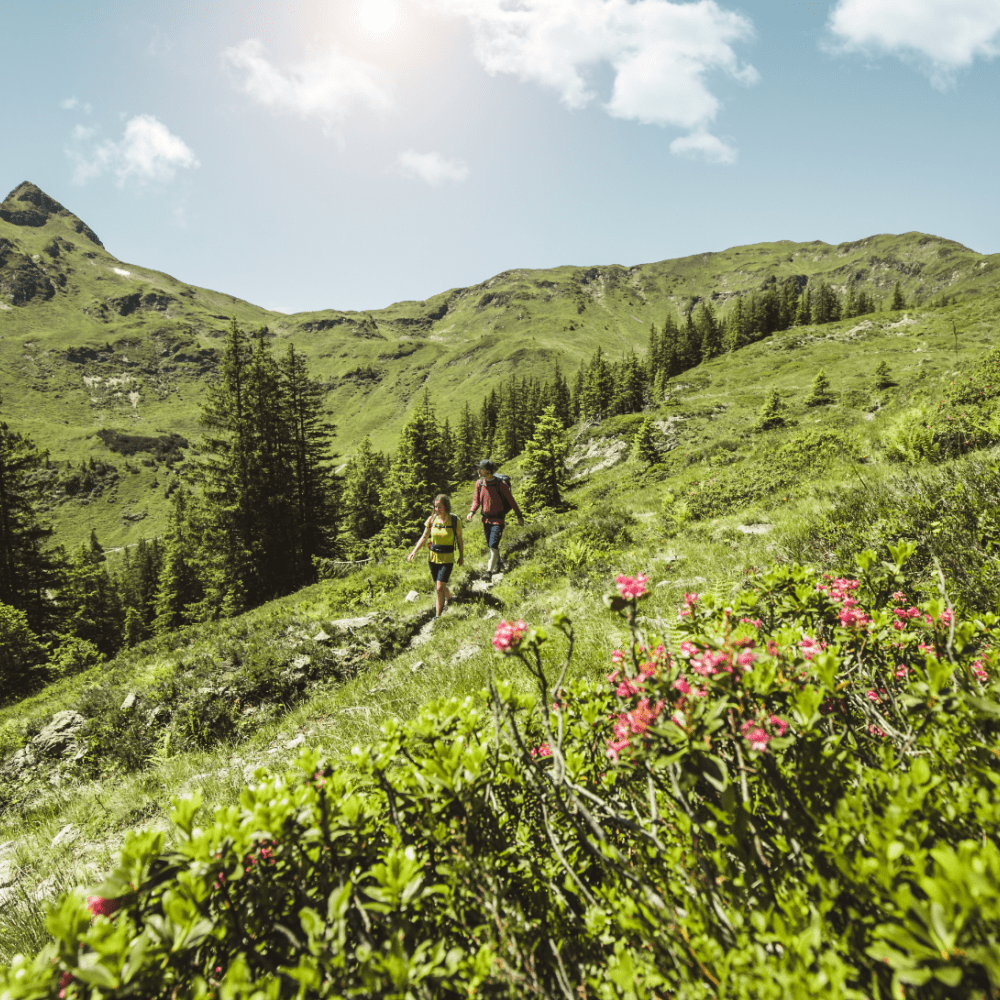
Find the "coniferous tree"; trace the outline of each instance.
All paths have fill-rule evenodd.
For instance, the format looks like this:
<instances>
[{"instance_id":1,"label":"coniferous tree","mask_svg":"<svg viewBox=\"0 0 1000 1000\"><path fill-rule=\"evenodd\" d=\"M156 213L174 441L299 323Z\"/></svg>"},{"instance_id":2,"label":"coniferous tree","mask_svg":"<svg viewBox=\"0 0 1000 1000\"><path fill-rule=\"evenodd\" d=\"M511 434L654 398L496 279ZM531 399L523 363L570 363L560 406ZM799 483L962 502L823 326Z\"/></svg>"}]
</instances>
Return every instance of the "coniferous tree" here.
<instances>
[{"instance_id":1,"label":"coniferous tree","mask_svg":"<svg viewBox=\"0 0 1000 1000\"><path fill-rule=\"evenodd\" d=\"M104 551L93 529L89 541L81 546L71 557L68 564L64 584L59 594L59 602L64 611L63 637L69 636L88 642L104 656L112 656L121 646L124 614L119 593L107 571Z\"/></svg>"},{"instance_id":2,"label":"coniferous tree","mask_svg":"<svg viewBox=\"0 0 1000 1000\"><path fill-rule=\"evenodd\" d=\"M375 536L385 526L386 520L381 504L381 493L385 485L387 469L385 457L372 449L370 438L366 435L359 446L357 454L350 459L344 472L342 503L344 514L344 525L355 542L362 543Z\"/></svg>"},{"instance_id":3,"label":"coniferous tree","mask_svg":"<svg viewBox=\"0 0 1000 1000\"><path fill-rule=\"evenodd\" d=\"M279 404L290 451L292 486L284 501L291 523L289 534L294 553L289 589L300 586L315 579L314 558L330 558L335 555L342 506L339 495L340 485L329 462L330 443L336 431L326 416L323 387L309 376L306 359L290 345L280 365L279 380Z\"/></svg>"},{"instance_id":4,"label":"coniferous tree","mask_svg":"<svg viewBox=\"0 0 1000 1000\"><path fill-rule=\"evenodd\" d=\"M828 286L826 282L822 282L817 291L812 311L812 322L816 324L822 324L835 321L841 318L841 306L839 298L834 290Z\"/></svg>"},{"instance_id":5,"label":"coniferous tree","mask_svg":"<svg viewBox=\"0 0 1000 1000\"><path fill-rule=\"evenodd\" d=\"M843 312L843 318L847 319L855 317L858 313L858 303L854 280L851 280L848 285L847 295L844 303Z\"/></svg>"},{"instance_id":6,"label":"coniferous tree","mask_svg":"<svg viewBox=\"0 0 1000 1000\"><path fill-rule=\"evenodd\" d=\"M728 351L732 352L747 346L750 342L750 335L747 312L742 295L738 296L726 321L726 343Z\"/></svg>"},{"instance_id":7,"label":"coniferous tree","mask_svg":"<svg viewBox=\"0 0 1000 1000\"><path fill-rule=\"evenodd\" d=\"M175 491L162 546L161 566L154 603L155 615L152 626L154 634L162 634L206 616L203 605L206 592L197 567L197 531L193 528L189 515L190 497L184 486Z\"/></svg>"},{"instance_id":8,"label":"coniferous tree","mask_svg":"<svg viewBox=\"0 0 1000 1000\"><path fill-rule=\"evenodd\" d=\"M556 507L560 505L567 478L565 460L569 450L568 436L554 413L554 408L548 407L540 418L533 437L525 446L523 464L528 478L524 487L525 502L529 509L536 510L545 507Z\"/></svg>"},{"instance_id":9,"label":"coniferous tree","mask_svg":"<svg viewBox=\"0 0 1000 1000\"><path fill-rule=\"evenodd\" d=\"M133 646L152 635L152 626L156 615L155 602L159 576L162 566L162 552L159 540L140 539L135 546L125 548L123 555L123 566L115 581L125 610L124 640L126 645Z\"/></svg>"},{"instance_id":10,"label":"coniferous tree","mask_svg":"<svg viewBox=\"0 0 1000 1000\"><path fill-rule=\"evenodd\" d=\"M633 460L648 467L658 462L659 454L655 446L652 417L648 415L643 421L634 437L631 452Z\"/></svg>"},{"instance_id":11,"label":"coniferous tree","mask_svg":"<svg viewBox=\"0 0 1000 1000\"><path fill-rule=\"evenodd\" d=\"M546 405L552 405L556 416L565 427L569 427L574 421L573 416L571 395L568 383L562 374L558 362L556 362L553 375L551 393Z\"/></svg>"},{"instance_id":12,"label":"coniferous tree","mask_svg":"<svg viewBox=\"0 0 1000 1000\"><path fill-rule=\"evenodd\" d=\"M780 319L779 328L783 330L789 329L795 324L799 295L797 280L793 277L786 279L782 287L780 310Z\"/></svg>"},{"instance_id":13,"label":"coniferous tree","mask_svg":"<svg viewBox=\"0 0 1000 1000\"><path fill-rule=\"evenodd\" d=\"M573 422L579 421L583 415L585 389L586 381L586 365L582 363L575 376L571 395L571 410Z\"/></svg>"},{"instance_id":14,"label":"coniferous tree","mask_svg":"<svg viewBox=\"0 0 1000 1000\"><path fill-rule=\"evenodd\" d=\"M32 687L37 672L36 668L45 660L45 648L30 627L25 611L0 602L0 705L11 698L25 693Z\"/></svg>"},{"instance_id":15,"label":"coniferous tree","mask_svg":"<svg viewBox=\"0 0 1000 1000\"><path fill-rule=\"evenodd\" d=\"M586 419L601 420L611 412L613 404L614 380L611 368L606 359L599 345L587 371L581 403L582 414Z\"/></svg>"},{"instance_id":16,"label":"coniferous tree","mask_svg":"<svg viewBox=\"0 0 1000 1000\"><path fill-rule=\"evenodd\" d=\"M894 287L891 309L897 311L906 308L906 304L905 297L902 291L900 282L897 280Z\"/></svg>"},{"instance_id":17,"label":"coniferous tree","mask_svg":"<svg viewBox=\"0 0 1000 1000\"><path fill-rule=\"evenodd\" d=\"M696 324L701 350L700 361L707 361L721 354L723 347L721 327L717 319L711 302L703 301L699 306Z\"/></svg>"},{"instance_id":18,"label":"coniferous tree","mask_svg":"<svg viewBox=\"0 0 1000 1000\"><path fill-rule=\"evenodd\" d=\"M43 636L54 626L57 610L50 594L58 588L60 576L59 555L47 551L44 546L52 535L52 529L40 519L38 512L42 487L37 475L48 460L28 437L14 431L4 422L0 422L0 603L16 608L25 613L30 630Z\"/></svg>"},{"instance_id":19,"label":"coniferous tree","mask_svg":"<svg viewBox=\"0 0 1000 1000\"><path fill-rule=\"evenodd\" d=\"M808 393L804 401L806 406L810 407L828 404L833 401L833 396L831 391L829 379L824 371L820 370L815 377L811 385Z\"/></svg>"},{"instance_id":20,"label":"coniferous tree","mask_svg":"<svg viewBox=\"0 0 1000 1000\"><path fill-rule=\"evenodd\" d=\"M777 290L776 279L772 276L765 289L757 300L757 307L758 313L755 325L757 336L767 336L781 327L781 299Z\"/></svg>"},{"instance_id":21,"label":"coniferous tree","mask_svg":"<svg viewBox=\"0 0 1000 1000\"><path fill-rule=\"evenodd\" d=\"M677 375L683 370L682 365L681 336L675 317L669 313L664 322L661 340L661 359L660 366L668 378Z\"/></svg>"},{"instance_id":22,"label":"coniferous tree","mask_svg":"<svg viewBox=\"0 0 1000 1000\"><path fill-rule=\"evenodd\" d=\"M855 316L860 316L869 314L875 311L874 299L870 293L863 289L858 292L855 310Z\"/></svg>"},{"instance_id":23,"label":"coniferous tree","mask_svg":"<svg viewBox=\"0 0 1000 1000\"><path fill-rule=\"evenodd\" d=\"M786 422L784 415L785 408L777 389L772 389L769 393L759 412L753 428L754 431L764 431L783 426Z\"/></svg>"},{"instance_id":24,"label":"coniferous tree","mask_svg":"<svg viewBox=\"0 0 1000 1000\"><path fill-rule=\"evenodd\" d=\"M454 446L454 470L455 478L459 481L464 481L472 477L478 461L480 448L478 429L472 416L468 402L465 402L459 424L457 439Z\"/></svg>"},{"instance_id":25,"label":"coniferous tree","mask_svg":"<svg viewBox=\"0 0 1000 1000\"><path fill-rule=\"evenodd\" d=\"M683 371L697 366L701 362L702 348L700 333L693 319L693 307L687 314L684 329L682 335L682 347Z\"/></svg>"},{"instance_id":26,"label":"coniferous tree","mask_svg":"<svg viewBox=\"0 0 1000 1000\"><path fill-rule=\"evenodd\" d=\"M426 390L422 401L402 430L391 474L387 478L380 495L389 545L411 544L419 535L421 526L431 508L433 497L439 493L450 493L451 487L447 465L442 456L441 434L429 396Z\"/></svg>"},{"instance_id":27,"label":"coniferous tree","mask_svg":"<svg viewBox=\"0 0 1000 1000\"><path fill-rule=\"evenodd\" d=\"M879 391L894 387L897 383L893 380L890 368L887 362L884 360L879 362L875 369L873 381L872 385L875 390Z\"/></svg>"},{"instance_id":28,"label":"coniferous tree","mask_svg":"<svg viewBox=\"0 0 1000 1000\"><path fill-rule=\"evenodd\" d=\"M812 291L810 286L807 286L805 290L799 297L794 323L797 326L811 325L813 321L812 314Z\"/></svg>"}]
</instances>

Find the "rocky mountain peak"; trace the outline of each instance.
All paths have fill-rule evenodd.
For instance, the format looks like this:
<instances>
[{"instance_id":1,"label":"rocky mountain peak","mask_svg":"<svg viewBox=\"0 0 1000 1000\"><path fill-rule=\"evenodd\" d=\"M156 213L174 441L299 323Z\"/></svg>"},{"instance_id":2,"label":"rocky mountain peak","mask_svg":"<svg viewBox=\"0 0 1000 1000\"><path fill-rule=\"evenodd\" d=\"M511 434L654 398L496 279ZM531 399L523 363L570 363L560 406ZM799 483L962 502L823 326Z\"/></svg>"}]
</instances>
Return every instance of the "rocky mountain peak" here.
<instances>
[{"instance_id":1,"label":"rocky mountain peak","mask_svg":"<svg viewBox=\"0 0 1000 1000\"><path fill-rule=\"evenodd\" d=\"M103 248L103 244L96 234L85 223L31 182L24 181L13 190L0 205L0 219L17 226L42 227L52 218L61 217L69 223L75 232L84 236L92 242Z\"/></svg>"}]
</instances>

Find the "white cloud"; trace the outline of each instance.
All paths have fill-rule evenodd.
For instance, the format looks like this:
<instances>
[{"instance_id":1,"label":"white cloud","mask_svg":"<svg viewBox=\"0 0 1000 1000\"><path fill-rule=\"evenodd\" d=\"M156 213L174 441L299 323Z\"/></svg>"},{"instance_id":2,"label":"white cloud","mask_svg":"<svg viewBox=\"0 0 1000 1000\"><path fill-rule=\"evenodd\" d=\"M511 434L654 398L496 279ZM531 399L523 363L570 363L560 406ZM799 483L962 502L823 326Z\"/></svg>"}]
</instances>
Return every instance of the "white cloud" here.
<instances>
[{"instance_id":1,"label":"white cloud","mask_svg":"<svg viewBox=\"0 0 1000 1000\"><path fill-rule=\"evenodd\" d=\"M703 158L709 162L728 165L736 162L738 154L736 148L713 135L703 131L693 133L673 140L670 147L671 151L676 154Z\"/></svg>"},{"instance_id":2,"label":"white cloud","mask_svg":"<svg viewBox=\"0 0 1000 1000\"><path fill-rule=\"evenodd\" d=\"M402 173L422 180L432 186L439 186L446 182L460 183L469 177L469 168L463 161L447 159L437 152L417 153L411 149L399 154L397 161Z\"/></svg>"},{"instance_id":3,"label":"white cloud","mask_svg":"<svg viewBox=\"0 0 1000 1000\"><path fill-rule=\"evenodd\" d=\"M223 63L232 74L238 88L262 105L296 113L303 118L315 117L322 121L326 131L330 131L357 105L383 109L391 106L387 83L381 70L372 64L349 55L334 47L321 57L288 69L279 68L265 57L262 43L257 40L248 40L221 52Z\"/></svg>"},{"instance_id":4,"label":"white cloud","mask_svg":"<svg viewBox=\"0 0 1000 1000\"><path fill-rule=\"evenodd\" d=\"M122 139L118 142L106 141L87 150L73 149L68 151L75 163L74 182L81 183L106 171L114 172L119 186L130 180L165 183L174 179L177 169L190 169L198 167L199 163L193 151L153 115L143 114L131 118L126 124ZM78 126L74 132L74 139L84 143L93 137L94 130Z\"/></svg>"},{"instance_id":5,"label":"white cloud","mask_svg":"<svg viewBox=\"0 0 1000 1000\"><path fill-rule=\"evenodd\" d=\"M760 79L754 67L740 63L732 45L753 38L752 22L740 13L724 10L713 0L685 3L654 0L521 0L421 0L427 9L466 17L474 29L474 54L489 73L508 73L555 90L569 109L583 108L598 96L588 82L588 73L604 63L615 73L611 95L603 106L611 116L652 124L678 126L702 133L720 107L719 99L710 91L705 76L719 70L747 86Z\"/></svg>"},{"instance_id":6,"label":"white cloud","mask_svg":"<svg viewBox=\"0 0 1000 1000\"><path fill-rule=\"evenodd\" d=\"M829 27L843 50L881 50L908 58L915 58L939 90L953 84L956 71L970 65L977 57L992 58L1000 54L1000 4L995 0L840 0L829 21Z\"/></svg>"},{"instance_id":7,"label":"white cloud","mask_svg":"<svg viewBox=\"0 0 1000 1000\"><path fill-rule=\"evenodd\" d=\"M60 108L64 110L74 110L78 108L82 109L85 113L90 114L92 110L91 104L81 102L74 96L60 102Z\"/></svg>"}]
</instances>

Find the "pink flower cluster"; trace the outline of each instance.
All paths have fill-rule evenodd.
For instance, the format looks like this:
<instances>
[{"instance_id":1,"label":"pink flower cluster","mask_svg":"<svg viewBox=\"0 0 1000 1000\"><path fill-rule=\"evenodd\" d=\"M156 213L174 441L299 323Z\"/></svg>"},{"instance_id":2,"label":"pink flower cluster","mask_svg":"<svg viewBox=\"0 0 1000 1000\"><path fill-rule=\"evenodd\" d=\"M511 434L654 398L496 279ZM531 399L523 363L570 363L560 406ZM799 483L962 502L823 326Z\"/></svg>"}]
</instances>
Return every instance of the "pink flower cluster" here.
<instances>
[{"instance_id":1,"label":"pink flower cluster","mask_svg":"<svg viewBox=\"0 0 1000 1000\"><path fill-rule=\"evenodd\" d=\"M608 741L607 755L613 760L618 761L620 752L630 745L633 736L645 736L649 728L657 719L665 703L662 699L652 706L649 697L643 697L631 711L620 713L613 728L615 738Z\"/></svg>"},{"instance_id":2,"label":"pink flower cluster","mask_svg":"<svg viewBox=\"0 0 1000 1000\"><path fill-rule=\"evenodd\" d=\"M492 642L498 651L508 654L516 651L528 627L524 619L520 619L516 622L509 622L502 619L497 628Z\"/></svg>"},{"instance_id":3,"label":"pink flower cluster","mask_svg":"<svg viewBox=\"0 0 1000 1000\"><path fill-rule=\"evenodd\" d=\"M750 745L750 749L766 753L770 740L783 737L789 728L787 721L781 719L775 715L771 715L765 722L761 723L754 720L746 720L740 727L741 733Z\"/></svg>"},{"instance_id":4,"label":"pink flower cluster","mask_svg":"<svg viewBox=\"0 0 1000 1000\"><path fill-rule=\"evenodd\" d=\"M548 757L552 755L552 750L550 744L546 742L535 748L530 749L530 755L534 758Z\"/></svg>"},{"instance_id":5,"label":"pink flower cluster","mask_svg":"<svg viewBox=\"0 0 1000 1000\"><path fill-rule=\"evenodd\" d=\"M99 916L105 916L109 917L119 910L125 901L124 898L107 899L99 896L89 896L87 899L87 907L94 917Z\"/></svg>"},{"instance_id":6,"label":"pink flower cluster","mask_svg":"<svg viewBox=\"0 0 1000 1000\"><path fill-rule=\"evenodd\" d=\"M647 590L646 585L648 581L648 576L641 574L634 578L626 576L623 574L618 574L615 581L618 590L622 598L626 600L634 600L642 597L647 594Z\"/></svg>"},{"instance_id":7,"label":"pink flower cluster","mask_svg":"<svg viewBox=\"0 0 1000 1000\"><path fill-rule=\"evenodd\" d=\"M684 597L685 607L678 612L678 618L681 619L689 615L695 609L700 598L699 593L689 593L685 592Z\"/></svg>"},{"instance_id":8,"label":"pink flower cluster","mask_svg":"<svg viewBox=\"0 0 1000 1000\"><path fill-rule=\"evenodd\" d=\"M860 585L860 581L852 579L842 578L831 579L828 575L824 575L824 579L830 582L817 584L816 589L821 592L827 592L831 600L841 604L839 619L842 626L848 628L858 628L872 624L872 620L859 606L859 602L853 595Z\"/></svg>"},{"instance_id":9,"label":"pink flower cluster","mask_svg":"<svg viewBox=\"0 0 1000 1000\"><path fill-rule=\"evenodd\" d=\"M812 659L828 646L826 641L817 641L814 637L804 636L798 645L807 661Z\"/></svg>"}]
</instances>

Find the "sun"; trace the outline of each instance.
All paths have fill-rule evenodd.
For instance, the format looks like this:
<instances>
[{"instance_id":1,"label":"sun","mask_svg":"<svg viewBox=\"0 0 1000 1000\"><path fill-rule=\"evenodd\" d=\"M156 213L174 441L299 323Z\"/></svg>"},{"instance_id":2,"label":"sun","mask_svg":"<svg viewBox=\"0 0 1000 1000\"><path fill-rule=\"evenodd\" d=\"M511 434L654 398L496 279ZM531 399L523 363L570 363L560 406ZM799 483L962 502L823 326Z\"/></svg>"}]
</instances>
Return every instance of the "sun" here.
<instances>
[{"instance_id":1,"label":"sun","mask_svg":"<svg viewBox=\"0 0 1000 1000\"><path fill-rule=\"evenodd\" d=\"M383 36L391 33L399 25L401 18L401 0L355 0L354 11L355 20L361 29L370 34Z\"/></svg>"}]
</instances>

